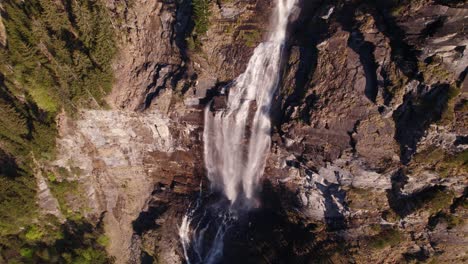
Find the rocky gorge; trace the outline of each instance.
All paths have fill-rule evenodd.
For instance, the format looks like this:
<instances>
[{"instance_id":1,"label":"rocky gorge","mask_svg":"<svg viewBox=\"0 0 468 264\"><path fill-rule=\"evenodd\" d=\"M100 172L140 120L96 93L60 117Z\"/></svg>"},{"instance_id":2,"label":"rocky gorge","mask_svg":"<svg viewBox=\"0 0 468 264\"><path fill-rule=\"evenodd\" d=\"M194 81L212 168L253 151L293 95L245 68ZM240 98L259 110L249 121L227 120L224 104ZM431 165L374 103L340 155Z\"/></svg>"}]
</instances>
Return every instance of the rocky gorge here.
<instances>
[{"instance_id":1,"label":"rocky gorge","mask_svg":"<svg viewBox=\"0 0 468 264\"><path fill-rule=\"evenodd\" d=\"M384 1L335 1L301 0L290 18L279 86L272 107L272 141L261 184L260 207L249 212L247 220L225 237L223 263L463 263L468 262L468 209L467 205L468 163L468 132L467 37L468 5L463 1L452 0ZM222 90L244 71L255 48L268 35L271 14L275 6L274 0L104 0L103 4L110 15L111 24L116 33L117 52L111 66L114 76L112 88L104 98L105 106L83 107L71 114L65 110L56 116L56 156L51 160L38 164L34 175L38 188L37 199L42 215L53 215L62 223L78 214L95 226L100 226L108 241L102 244L113 263L186 263L178 232L184 215L198 198L209 203L221 194L211 192L203 157L203 110L212 101L211 111L215 112L225 108L227 99ZM55 186L62 183L73 184L59 197ZM0 22L0 46L8 40Z\"/></svg>"}]
</instances>

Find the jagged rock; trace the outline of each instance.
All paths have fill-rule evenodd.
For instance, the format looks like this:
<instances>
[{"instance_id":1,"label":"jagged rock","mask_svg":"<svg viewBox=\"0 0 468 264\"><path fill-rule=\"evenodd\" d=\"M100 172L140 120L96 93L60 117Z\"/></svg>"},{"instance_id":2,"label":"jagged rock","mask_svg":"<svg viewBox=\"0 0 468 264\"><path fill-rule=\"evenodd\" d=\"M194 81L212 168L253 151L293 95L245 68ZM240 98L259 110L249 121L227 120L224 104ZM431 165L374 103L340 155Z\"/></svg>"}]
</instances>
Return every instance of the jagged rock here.
<instances>
[{"instance_id":1,"label":"jagged rock","mask_svg":"<svg viewBox=\"0 0 468 264\"><path fill-rule=\"evenodd\" d=\"M420 48L422 52L421 58L429 57L437 54L444 58L444 63L447 68L454 72L457 77L464 71L468 62L465 49L468 43L467 38L467 34L464 29L468 9L464 8L454 8L442 5L426 5L416 11L409 17L404 17L398 20L398 24L405 30L408 42Z\"/></svg>"},{"instance_id":2,"label":"jagged rock","mask_svg":"<svg viewBox=\"0 0 468 264\"><path fill-rule=\"evenodd\" d=\"M109 0L108 4L113 12L116 21L115 25L119 27L119 39L120 53L114 66L116 79L114 87L108 98L109 103L114 106L131 110L147 108L151 103L153 98L157 97L162 90L171 88L171 82L176 82L178 78L177 74L183 71L183 61L181 52L178 46L181 36L176 36L172 33L177 29L181 35L187 25L187 18L177 16L176 12L184 13L183 4L187 8L190 4L183 3L179 9L174 1L132 1L131 8L125 2ZM118 19L123 19L122 23L118 23Z\"/></svg>"},{"instance_id":3,"label":"jagged rock","mask_svg":"<svg viewBox=\"0 0 468 264\"><path fill-rule=\"evenodd\" d=\"M395 129L394 124L390 118L384 118L380 115L375 114L368 117L360 122L356 129L356 133L351 136L355 142L356 153L363 157L366 163L370 166L374 168L388 169L395 165L399 162L398 149L398 145L394 138L394 133Z\"/></svg>"},{"instance_id":4,"label":"jagged rock","mask_svg":"<svg viewBox=\"0 0 468 264\"><path fill-rule=\"evenodd\" d=\"M270 18L269 15L273 6L270 0L257 1L259 0L251 0L247 1L236 1L226 4L221 4L221 9L214 1L211 6L210 26L205 36L201 39L201 53L196 53L192 54L192 58L201 66L202 70L210 76L222 82L226 82L234 79L243 72L253 52L254 47L261 41ZM229 7L229 15L234 17L225 17L227 7Z\"/></svg>"}]
</instances>

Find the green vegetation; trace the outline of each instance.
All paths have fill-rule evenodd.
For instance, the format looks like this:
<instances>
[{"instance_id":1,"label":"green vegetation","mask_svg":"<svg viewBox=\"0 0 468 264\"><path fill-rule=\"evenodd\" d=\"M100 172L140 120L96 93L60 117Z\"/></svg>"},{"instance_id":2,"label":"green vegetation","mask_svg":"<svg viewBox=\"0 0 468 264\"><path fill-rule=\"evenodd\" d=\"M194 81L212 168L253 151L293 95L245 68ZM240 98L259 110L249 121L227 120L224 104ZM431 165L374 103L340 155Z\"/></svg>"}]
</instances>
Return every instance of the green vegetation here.
<instances>
[{"instance_id":1,"label":"green vegetation","mask_svg":"<svg viewBox=\"0 0 468 264\"><path fill-rule=\"evenodd\" d=\"M5 258L17 263L33 259L29 263L59 262L66 263L66 257L57 257L55 251L44 248L44 243L50 246L62 238L46 223L53 222L55 227L61 224L39 213L35 200L36 192L36 183L33 174L38 169L35 163L41 164L54 159L56 131L55 119L57 114L63 110L73 114L78 107L105 107L103 97L111 88L113 79L111 62L116 52L113 30L108 12L101 0L56 1L52 0L3 0L2 5L2 19L6 33L6 46L0 45L0 264ZM74 262L79 254L85 260L94 254L84 250L70 256ZM59 185L54 173L44 174L48 180ZM55 190L66 192L59 188Z\"/></svg>"},{"instance_id":2,"label":"green vegetation","mask_svg":"<svg viewBox=\"0 0 468 264\"><path fill-rule=\"evenodd\" d=\"M391 11L391 15L396 17L404 15L406 10L417 10L428 2L427 0L395 0L394 1L390 1L388 2L392 3Z\"/></svg>"},{"instance_id":3,"label":"green vegetation","mask_svg":"<svg viewBox=\"0 0 468 264\"><path fill-rule=\"evenodd\" d=\"M450 229L454 228L457 226L461 225L465 220L461 217L453 214L449 214L443 213L441 217L447 224L447 228Z\"/></svg>"},{"instance_id":4,"label":"green vegetation","mask_svg":"<svg viewBox=\"0 0 468 264\"><path fill-rule=\"evenodd\" d=\"M57 199L61 211L67 218L74 219L80 219L82 215L75 211L69 206L68 201L74 201L82 205L84 204L80 201L84 201L82 194L79 183L75 181L70 181L64 180L62 181L57 181L49 182L50 189L53 195ZM82 211L81 209L77 211ZM79 208L84 209L85 208Z\"/></svg>"},{"instance_id":5,"label":"green vegetation","mask_svg":"<svg viewBox=\"0 0 468 264\"><path fill-rule=\"evenodd\" d=\"M34 252L32 249L28 248L22 248L20 251L20 255L24 258L30 260L28 259L32 259Z\"/></svg>"},{"instance_id":6,"label":"green vegetation","mask_svg":"<svg viewBox=\"0 0 468 264\"><path fill-rule=\"evenodd\" d=\"M440 173L442 177L449 177L453 175L466 175L468 172L468 150L465 150L461 152L456 154L446 154L441 162L436 165L436 170Z\"/></svg>"},{"instance_id":7,"label":"green vegetation","mask_svg":"<svg viewBox=\"0 0 468 264\"><path fill-rule=\"evenodd\" d=\"M423 77L425 82L429 84L440 83L449 83L446 93L447 99L440 119L437 123L440 125L447 125L451 123L454 117L455 111L455 104L459 94L461 93L460 85L455 82L449 82L455 78L450 72L446 70L443 64L443 59L436 55L428 58L423 62L418 62L418 67ZM426 107L429 108L433 107L433 105L430 101Z\"/></svg>"},{"instance_id":8,"label":"green vegetation","mask_svg":"<svg viewBox=\"0 0 468 264\"><path fill-rule=\"evenodd\" d=\"M468 150L465 150L458 153L448 153L443 150L439 148L430 148L415 155L413 159L413 162L410 168L413 170L419 169L416 167L422 165L424 169L431 169L437 172L440 176L445 178L447 177L464 175L464 174L468 173Z\"/></svg>"},{"instance_id":9,"label":"green vegetation","mask_svg":"<svg viewBox=\"0 0 468 264\"><path fill-rule=\"evenodd\" d=\"M372 195L371 191L367 189L351 187L346 193L346 199L349 207L356 210L359 209L363 209L360 207L366 207L370 205L369 203L370 199L371 201Z\"/></svg>"},{"instance_id":10,"label":"green vegetation","mask_svg":"<svg viewBox=\"0 0 468 264\"><path fill-rule=\"evenodd\" d=\"M350 187L350 188L346 190L346 201L349 207L354 210L374 210L382 207L382 204L385 204L385 199L386 199L384 194L376 190L361 188L354 187Z\"/></svg>"},{"instance_id":11,"label":"green vegetation","mask_svg":"<svg viewBox=\"0 0 468 264\"><path fill-rule=\"evenodd\" d=\"M401 15L405 11L406 7L403 5L399 6L396 6L391 9L391 15L395 17L397 17Z\"/></svg>"},{"instance_id":12,"label":"green vegetation","mask_svg":"<svg viewBox=\"0 0 468 264\"><path fill-rule=\"evenodd\" d=\"M192 20L194 24L193 30L190 34L186 39L187 45L188 50L199 50L201 47L201 43L200 38L205 35L208 30L210 26L210 18L211 14L210 7L210 0L192 0Z\"/></svg>"},{"instance_id":13,"label":"green vegetation","mask_svg":"<svg viewBox=\"0 0 468 264\"><path fill-rule=\"evenodd\" d=\"M2 72L6 79L5 83L16 96L30 96L32 101L42 110L53 114L63 107L67 109L80 105L103 105L102 96L110 90L112 82L112 73L110 64L115 52L114 37L109 17L105 8L99 1L93 0L72 1L67 5L51 0L38 0L28 1L6 0L4 6L7 15L4 19L7 35L7 45L1 54Z\"/></svg>"},{"instance_id":14,"label":"green vegetation","mask_svg":"<svg viewBox=\"0 0 468 264\"><path fill-rule=\"evenodd\" d=\"M42 231L43 230L40 230L38 226L34 225L32 225L27 231L25 235L26 239L29 241L36 241L40 240L43 236L44 235Z\"/></svg>"},{"instance_id":15,"label":"green vegetation","mask_svg":"<svg viewBox=\"0 0 468 264\"><path fill-rule=\"evenodd\" d=\"M69 220L63 224L59 224L56 219L45 219L47 223L30 226L27 231L5 237L0 237L0 263L93 263L113 263L112 259L108 258L100 241L104 236L101 228L94 226L83 220Z\"/></svg>"},{"instance_id":16,"label":"green vegetation","mask_svg":"<svg viewBox=\"0 0 468 264\"><path fill-rule=\"evenodd\" d=\"M399 216L394 210L389 209L382 212L382 218L387 221L390 222L397 222L401 220L400 214Z\"/></svg>"},{"instance_id":17,"label":"green vegetation","mask_svg":"<svg viewBox=\"0 0 468 264\"><path fill-rule=\"evenodd\" d=\"M391 64L386 67L385 71L387 75L386 77L385 84L385 101L389 101L393 98L397 98L405 93L405 91L404 87L408 84L409 80L407 76L394 64Z\"/></svg>"},{"instance_id":18,"label":"green vegetation","mask_svg":"<svg viewBox=\"0 0 468 264\"><path fill-rule=\"evenodd\" d=\"M19 175L17 174L12 178L10 172L5 172L5 163L2 163L0 158L0 236L2 236L19 232L21 228L30 223L31 219L37 216L37 210L35 202L36 187L34 179L27 175L18 168ZM15 173L17 168L11 170Z\"/></svg>"},{"instance_id":19,"label":"green vegetation","mask_svg":"<svg viewBox=\"0 0 468 264\"><path fill-rule=\"evenodd\" d=\"M209 28L210 24L210 23L209 19L211 14L210 9L210 1L208 0L193 0L192 3L193 11L193 15L192 17L195 25L194 29L194 33L199 36L206 34Z\"/></svg>"},{"instance_id":20,"label":"green vegetation","mask_svg":"<svg viewBox=\"0 0 468 264\"><path fill-rule=\"evenodd\" d=\"M442 64L443 60L439 56L435 55L434 55L427 60L427 62L418 62L418 67L420 72L423 74L424 80L427 83L434 83L438 81L443 82L445 82L451 80L453 76L450 72L446 70Z\"/></svg>"},{"instance_id":21,"label":"green vegetation","mask_svg":"<svg viewBox=\"0 0 468 264\"><path fill-rule=\"evenodd\" d=\"M423 206L424 211L428 211L432 214L434 214L448 207L452 204L454 198L454 194L453 193L440 190L438 190L433 193L430 194L429 197L426 197L426 202Z\"/></svg>"},{"instance_id":22,"label":"green vegetation","mask_svg":"<svg viewBox=\"0 0 468 264\"><path fill-rule=\"evenodd\" d=\"M109 238L107 237L108 236L103 235L99 236L97 240L98 244L104 247L106 247L109 243Z\"/></svg>"},{"instance_id":23,"label":"green vegetation","mask_svg":"<svg viewBox=\"0 0 468 264\"><path fill-rule=\"evenodd\" d=\"M461 91L461 89L457 88L452 85L448 88L447 95L447 103L442 113L441 118L437 123L440 125L448 125L453 121L455 114L455 103Z\"/></svg>"},{"instance_id":24,"label":"green vegetation","mask_svg":"<svg viewBox=\"0 0 468 264\"><path fill-rule=\"evenodd\" d=\"M382 230L378 235L371 237L371 238L368 244L370 248L378 250L387 247L392 247L397 245L404 239L403 236L398 230L394 229L385 229L387 230Z\"/></svg>"},{"instance_id":25,"label":"green vegetation","mask_svg":"<svg viewBox=\"0 0 468 264\"><path fill-rule=\"evenodd\" d=\"M262 35L260 31L258 30L244 30L240 32L239 37L244 40L246 45L249 47L255 47L261 40Z\"/></svg>"}]
</instances>

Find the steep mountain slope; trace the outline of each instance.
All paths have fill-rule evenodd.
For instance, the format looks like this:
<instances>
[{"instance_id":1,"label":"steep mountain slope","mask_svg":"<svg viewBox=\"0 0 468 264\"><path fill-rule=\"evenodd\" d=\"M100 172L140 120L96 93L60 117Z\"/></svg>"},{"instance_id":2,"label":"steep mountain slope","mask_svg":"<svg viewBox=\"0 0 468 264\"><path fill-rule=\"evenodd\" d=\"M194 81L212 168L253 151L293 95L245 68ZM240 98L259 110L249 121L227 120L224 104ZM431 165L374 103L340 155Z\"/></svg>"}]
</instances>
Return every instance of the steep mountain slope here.
<instances>
[{"instance_id":1,"label":"steep mountain slope","mask_svg":"<svg viewBox=\"0 0 468 264\"><path fill-rule=\"evenodd\" d=\"M1 2L0 39L0 137L0 258L2 262L57 263L80 261L87 263L152 263L183 263L183 253L177 235L182 216L199 195L207 201L214 199L205 176L202 141L204 105L214 99L213 112L225 107L223 88L243 72L254 48L267 34L273 0L96 1L7 1ZM467 257L467 115L466 54L468 5L462 1L332 1L302 0L291 19L281 82L272 113L272 146L264 176L261 208L249 213L249 221L227 237L225 248L226 263L236 263L240 256L250 263L404 263L409 262L464 263Z\"/></svg>"}]
</instances>

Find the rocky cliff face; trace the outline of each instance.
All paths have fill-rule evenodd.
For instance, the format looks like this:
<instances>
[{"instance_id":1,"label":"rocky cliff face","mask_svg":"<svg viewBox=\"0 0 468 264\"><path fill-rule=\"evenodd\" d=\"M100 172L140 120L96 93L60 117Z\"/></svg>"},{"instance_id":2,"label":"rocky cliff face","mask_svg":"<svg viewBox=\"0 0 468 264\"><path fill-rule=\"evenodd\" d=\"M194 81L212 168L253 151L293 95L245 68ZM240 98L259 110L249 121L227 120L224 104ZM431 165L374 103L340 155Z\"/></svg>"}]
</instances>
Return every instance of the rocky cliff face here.
<instances>
[{"instance_id":1,"label":"rocky cliff face","mask_svg":"<svg viewBox=\"0 0 468 264\"><path fill-rule=\"evenodd\" d=\"M147 201L155 189L168 189L176 194L185 193L198 186L201 174L197 170L202 157L197 156L198 141L197 129L200 125L187 122L180 124L174 119L170 119L157 112L149 111L142 113L122 111L90 111L82 111L78 120L74 122L65 119L60 122L61 137L58 142L60 155L54 163L56 170L69 172L67 177L59 180L78 181L82 189L81 200L74 197L68 202L73 210L81 211L85 216L97 219L103 217L105 230L111 242L108 248L110 254L116 257L119 261L127 259L131 254L132 247L139 246L132 239L137 224L131 224L147 206Z\"/></svg>"},{"instance_id":2,"label":"rocky cliff face","mask_svg":"<svg viewBox=\"0 0 468 264\"><path fill-rule=\"evenodd\" d=\"M467 260L467 139L466 30L468 7L463 1L429 1L304 1L292 20L282 79L272 116L274 122L273 143L264 177L263 208L251 213L249 226L239 232L237 241L228 242L226 256L247 255L253 263L301 263L328 262L387 263L421 261L444 263L461 263ZM67 201L71 211L80 211L90 219L103 219L105 232L111 238L107 250L120 263L155 260L162 263L182 263L183 259L177 232L183 213L200 190L210 190L204 174L201 135L203 130L202 109L214 97L215 107L223 107L224 98L219 93L221 88L242 73L253 50L267 32L273 2L266 0L231 1L213 1L209 3L208 30L194 37L193 29L197 26L190 1L110 1L106 3L113 15L113 24L119 32L120 53L115 64L116 82L108 100L112 110L83 110L75 121L60 118L59 156L52 166L63 181L77 181L82 189L81 195L69 196Z\"/></svg>"}]
</instances>

